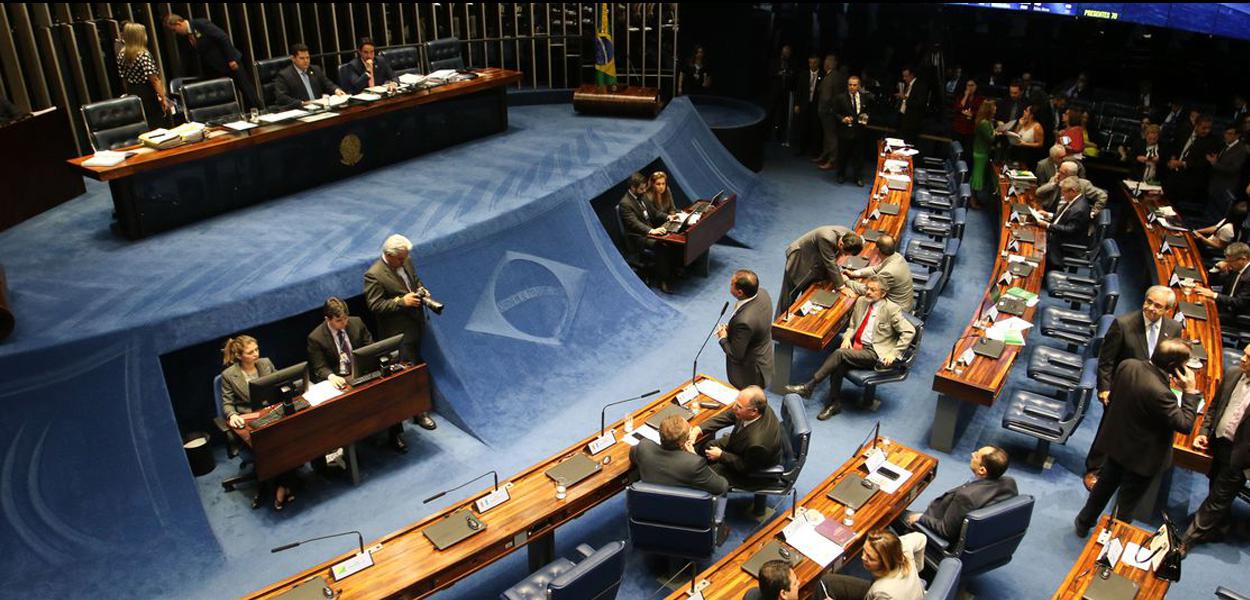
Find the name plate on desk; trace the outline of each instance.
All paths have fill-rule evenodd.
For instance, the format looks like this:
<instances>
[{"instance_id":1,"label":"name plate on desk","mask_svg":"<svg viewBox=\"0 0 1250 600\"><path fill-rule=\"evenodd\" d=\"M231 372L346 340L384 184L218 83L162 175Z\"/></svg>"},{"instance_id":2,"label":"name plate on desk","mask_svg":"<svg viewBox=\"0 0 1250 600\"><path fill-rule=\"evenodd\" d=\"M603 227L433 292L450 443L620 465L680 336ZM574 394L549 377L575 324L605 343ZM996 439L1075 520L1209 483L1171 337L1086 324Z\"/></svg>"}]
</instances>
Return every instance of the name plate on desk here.
<instances>
[{"instance_id":1,"label":"name plate on desk","mask_svg":"<svg viewBox=\"0 0 1250 600\"><path fill-rule=\"evenodd\" d=\"M593 455L598 453L610 447L616 443L616 441L613 430L609 430L605 433L588 444L588 451Z\"/></svg>"},{"instance_id":2,"label":"name plate on desk","mask_svg":"<svg viewBox=\"0 0 1250 600\"><path fill-rule=\"evenodd\" d=\"M475 517L469 509L465 508L450 515L437 523L426 528L422 532L439 551L443 550L461 541L486 529L486 524Z\"/></svg>"},{"instance_id":3,"label":"name plate on desk","mask_svg":"<svg viewBox=\"0 0 1250 600\"><path fill-rule=\"evenodd\" d=\"M475 506L479 513L484 513L511 499L507 488L512 484L506 484L475 501Z\"/></svg>"},{"instance_id":4,"label":"name plate on desk","mask_svg":"<svg viewBox=\"0 0 1250 600\"><path fill-rule=\"evenodd\" d=\"M373 561L370 551L357 554L351 558L334 565L331 569L332 574L334 575L335 581L339 581L347 577L373 565Z\"/></svg>"}]
</instances>

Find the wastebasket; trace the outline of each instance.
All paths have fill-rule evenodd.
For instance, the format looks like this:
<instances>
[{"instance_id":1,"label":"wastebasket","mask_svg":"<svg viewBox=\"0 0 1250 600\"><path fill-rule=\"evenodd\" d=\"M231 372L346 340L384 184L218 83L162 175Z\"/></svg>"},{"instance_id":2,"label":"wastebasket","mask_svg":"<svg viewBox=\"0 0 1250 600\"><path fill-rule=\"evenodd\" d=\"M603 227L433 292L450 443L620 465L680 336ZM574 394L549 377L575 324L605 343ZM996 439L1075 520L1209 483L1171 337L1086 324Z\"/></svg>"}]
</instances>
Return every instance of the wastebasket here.
<instances>
[{"instance_id":1,"label":"wastebasket","mask_svg":"<svg viewBox=\"0 0 1250 600\"><path fill-rule=\"evenodd\" d=\"M212 472L215 467L215 459L209 446L210 439L207 434L200 432L192 432L184 436L184 447L191 470L194 476L199 477Z\"/></svg>"}]
</instances>

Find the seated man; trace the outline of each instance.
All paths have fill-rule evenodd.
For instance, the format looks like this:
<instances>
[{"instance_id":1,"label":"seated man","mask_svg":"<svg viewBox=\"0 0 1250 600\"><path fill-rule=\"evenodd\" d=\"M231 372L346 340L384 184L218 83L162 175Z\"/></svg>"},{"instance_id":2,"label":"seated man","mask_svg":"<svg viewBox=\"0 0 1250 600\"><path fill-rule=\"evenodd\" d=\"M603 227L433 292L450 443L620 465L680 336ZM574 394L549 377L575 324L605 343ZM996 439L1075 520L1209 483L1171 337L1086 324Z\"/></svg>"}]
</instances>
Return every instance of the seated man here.
<instances>
[{"instance_id":1,"label":"seated man","mask_svg":"<svg viewBox=\"0 0 1250 600\"><path fill-rule=\"evenodd\" d=\"M1074 157L1067 157L1067 150L1061 145L1052 145L1049 150L1048 157L1042 159L1038 162L1034 171L1038 185L1055 184L1062 178L1058 176L1059 167L1066 162L1071 163L1076 167L1077 172L1073 174L1083 178L1085 174L1085 168L1082 162Z\"/></svg>"},{"instance_id":2,"label":"seated man","mask_svg":"<svg viewBox=\"0 0 1250 600\"><path fill-rule=\"evenodd\" d=\"M915 327L906 319L898 306L885 298L885 283L880 276L874 275L866 278L864 294L855 301L840 347L831 354L807 383L786 386L785 391L809 398L817 385L827 377L830 381L830 395L826 406L818 416L818 420L827 420L841 412L840 391L842 380L850 370L872 368L878 365L890 366L911 342L916 332Z\"/></svg>"},{"instance_id":3,"label":"seated man","mask_svg":"<svg viewBox=\"0 0 1250 600\"><path fill-rule=\"evenodd\" d=\"M1069 177L1076 177L1080 186L1081 193L1091 204L1090 210L1091 218L1095 217L1107 203L1108 195L1106 191L1093 185L1089 180L1079 176L1082 166L1076 161L1063 161L1060 167L1055 181L1040 185L1034 193L1044 209L1054 211L1058 203L1059 181Z\"/></svg>"},{"instance_id":4,"label":"seated man","mask_svg":"<svg viewBox=\"0 0 1250 600\"><path fill-rule=\"evenodd\" d=\"M848 272L847 275L852 278L861 278L871 275L879 275L886 285L886 298L908 313L914 309L914 284L911 271L904 257L897 252L897 243L893 236L886 234L877 239L876 246L882 260L879 264ZM858 281L851 281L846 284L856 294L865 294L866 285Z\"/></svg>"},{"instance_id":5,"label":"seated man","mask_svg":"<svg viewBox=\"0 0 1250 600\"><path fill-rule=\"evenodd\" d=\"M814 228L787 246L782 288L778 300L776 315L780 315L790 307L798 296L810 285L817 282L832 281L835 290L844 288L845 282L837 261L843 255L858 255L863 245L862 238L851 229L841 226L828 225Z\"/></svg>"},{"instance_id":6,"label":"seated man","mask_svg":"<svg viewBox=\"0 0 1250 600\"><path fill-rule=\"evenodd\" d=\"M748 489L752 486L748 475L779 463L782 457L782 433L779 419L769 406L763 390L756 386L749 386L740 391L734 404L727 410L703 423L710 433L728 427L734 428L731 434L711 441L704 445L703 451L715 471L726 478L733 487ZM701 436L703 428L695 425L690 431L690 439L694 440ZM757 503L757 509L764 508Z\"/></svg>"},{"instance_id":7,"label":"seated man","mask_svg":"<svg viewBox=\"0 0 1250 600\"><path fill-rule=\"evenodd\" d=\"M636 262L641 262L639 258L645 249L655 253L652 275L658 280L661 291L665 293L671 293L670 287L674 269L672 259L665 250L666 246L650 235L660 235L666 232L664 226L668 218L666 214L651 203L647 193L649 185L648 178L637 172L630 176L626 193L618 203L617 211L623 231L625 249Z\"/></svg>"},{"instance_id":8,"label":"seated man","mask_svg":"<svg viewBox=\"0 0 1250 600\"><path fill-rule=\"evenodd\" d=\"M1051 269L1062 269L1064 264L1063 244L1076 244L1085 245L1089 244L1090 212L1089 204L1082 192L1082 187L1078 177L1069 177L1060 181L1060 202L1053 213L1040 211L1045 219L1039 222L1047 231L1047 266Z\"/></svg>"},{"instance_id":9,"label":"seated man","mask_svg":"<svg viewBox=\"0 0 1250 600\"><path fill-rule=\"evenodd\" d=\"M948 541L959 536L963 521L969 512L1003 501L1019 494L1013 478L1003 476L1009 465L1009 456L1003 449L993 446L985 446L971 453L970 468L975 478L936 497L923 513L907 512L903 518L907 526L911 527L919 523Z\"/></svg>"},{"instance_id":10,"label":"seated man","mask_svg":"<svg viewBox=\"0 0 1250 600\"><path fill-rule=\"evenodd\" d=\"M326 94L345 95L345 92L336 85L319 69L311 65L311 57L308 47L300 42L291 46L291 55L292 65L278 72L274 79L276 104L283 109L296 108L309 101L319 99Z\"/></svg>"},{"instance_id":11,"label":"seated man","mask_svg":"<svg viewBox=\"0 0 1250 600\"><path fill-rule=\"evenodd\" d=\"M1211 278L1222 287L1219 293L1207 287L1197 287L1196 292L1203 297L1214 299L1222 320L1232 325L1237 315L1245 315L1250 307L1250 273L1247 268L1250 264L1250 245L1240 242L1235 242L1228 245L1225 250L1225 259L1215 264L1220 274Z\"/></svg>"},{"instance_id":12,"label":"seated man","mask_svg":"<svg viewBox=\"0 0 1250 600\"><path fill-rule=\"evenodd\" d=\"M364 37L359 40L357 48L357 55L353 60L346 64L342 72L342 85L348 93L357 94L368 88L383 85L394 86L394 72L384 58L376 54L376 47L370 38Z\"/></svg>"},{"instance_id":13,"label":"seated man","mask_svg":"<svg viewBox=\"0 0 1250 600\"><path fill-rule=\"evenodd\" d=\"M743 596L743 600L800 600L800 580L788 562L783 560L771 560L764 563L760 568L758 576L758 587L750 590Z\"/></svg>"},{"instance_id":14,"label":"seated man","mask_svg":"<svg viewBox=\"0 0 1250 600\"><path fill-rule=\"evenodd\" d=\"M644 437L639 444L630 449L631 477L646 483L701 489L715 495L725 494L729 487L728 481L709 466L706 460L695 452L688 422L678 415L670 415L661 422L659 427L660 445Z\"/></svg>"}]
</instances>

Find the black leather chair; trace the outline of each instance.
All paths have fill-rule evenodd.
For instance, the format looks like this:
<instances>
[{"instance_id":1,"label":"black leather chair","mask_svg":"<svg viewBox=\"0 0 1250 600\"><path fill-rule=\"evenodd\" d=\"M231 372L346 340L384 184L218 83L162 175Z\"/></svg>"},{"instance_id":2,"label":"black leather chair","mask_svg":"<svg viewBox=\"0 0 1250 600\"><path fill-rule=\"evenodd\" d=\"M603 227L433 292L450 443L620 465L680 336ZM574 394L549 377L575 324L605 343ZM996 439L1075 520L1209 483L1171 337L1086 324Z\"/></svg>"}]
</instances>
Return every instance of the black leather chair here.
<instances>
[{"instance_id":1,"label":"black leather chair","mask_svg":"<svg viewBox=\"0 0 1250 600\"><path fill-rule=\"evenodd\" d=\"M255 62L255 70L260 82L262 93L262 99L266 107L274 107L276 103L276 88L275 81L277 74L291 64L291 59L289 57L271 58Z\"/></svg>"},{"instance_id":2,"label":"black leather chair","mask_svg":"<svg viewBox=\"0 0 1250 600\"><path fill-rule=\"evenodd\" d=\"M949 213L927 212L917 212L912 222L912 230L939 241L951 237L962 238L967 220L967 208L959 207Z\"/></svg>"},{"instance_id":3,"label":"black leather chair","mask_svg":"<svg viewBox=\"0 0 1250 600\"><path fill-rule=\"evenodd\" d=\"M445 69L454 69L461 70L466 68L462 57L460 40L456 37L449 37L426 42L426 53L429 64L429 72Z\"/></svg>"},{"instance_id":4,"label":"black leather chair","mask_svg":"<svg viewBox=\"0 0 1250 600\"><path fill-rule=\"evenodd\" d=\"M221 390L222 375L218 373L212 382L217 415L214 420L214 424L227 439L228 445L232 445L239 442L229 439L235 435L225 419ZM224 492L234 491L237 486L242 483L256 481L256 475L254 471L246 471L237 476L225 479L221 483ZM240 469L245 469L255 462L249 451L245 451L240 463ZM260 491L259 486L252 497L252 509L260 507Z\"/></svg>"},{"instance_id":5,"label":"black leather chair","mask_svg":"<svg viewBox=\"0 0 1250 600\"><path fill-rule=\"evenodd\" d=\"M578 545L577 550L581 557L577 563L564 558L559 558L539 569L501 594L501 600L611 600L616 598L623 577L625 566L625 542L613 541L601 547L597 550L585 544Z\"/></svg>"},{"instance_id":6,"label":"black leather chair","mask_svg":"<svg viewBox=\"0 0 1250 600\"><path fill-rule=\"evenodd\" d=\"M1068 391L1080 384L1085 361L1090 358L1096 358L1102 342L1115 319L1115 315L1108 314L1100 317L1095 336L1082 352L1070 352L1044 345L1035 345L1027 369L1028 377L1037 382Z\"/></svg>"},{"instance_id":7,"label":"black leather chair","mask_svg":"<svg viewBox=\"0 0 1250 600\"><path fill-rule=\"evenodd\" d=\"M1071 302L1073 309L1078 309L1081 305L1093 302L1099 292L1099 283L1103 277L1116 271L1121 254L1115 239L1104 239L1099 252L1092 263L1092 271L1086 276L1060 271L1051 271L1046 273L1045 282L1048 293L1053 297Z\"/></svg>"},{"instance_id":8,"label":"black leather chair","mask_svg":"<svg viewBox=\"0 0 1250 600\"><path fill-rule=\"evenodd\" d=\"M860 404L872 410L878 410L880 403L875 394L876 387L884 384L905 381L918 355L918 349L924 330L924 323L912 314L902 313L904 318L908 320L916 329L916 333L908 347L903 351L893 364L888 367L861 369L855 369L847 372L846 377L850 382L864 388Z\"/></svg>"},{"instance_id":9,"label":"black leather chair","mask_svg":"<svg viewBox=\"0 0 1250 600\"><path fill-rule=\"evenodd\" d=\"M238 119L242 111L235 89L233 80L226 78L208 80L185 84L182 89L184 104L184 114L188 122L219 123Z\"/></svg>"},{"instance_id":10,"label":"black leather chair","mask_svg":"<svg viewBox=\"0 0 1250 600\"><path fill-rule=\"evenodd\" d=\"M109 150L139 144L138 136L149 130L141 99L137 96L125 95L119 98L83 105L80 109L89 134L89 139L94 150Z\"/></svg>"},{"instance_id":11,"label":"black leather chair","mask_svg":"<svg viewBox=\"0 0 1250 600\"><path fill-rule=\"evenodd\" d=\"M420 50L417 46L398 46L379 50L379 54L391 67L397 79L400 75L414 73L418 74L422 73Z\"/></svg>"},{"instance_id":12,"label":"black leather chair","mask_svg":"<svg viewBox=\"0 0 1250 600\"><path fill-rule=\"evenodd\" d=\"M1121 293L1118 275L1110 274L1103 279L1098 297L1091 305L1092 311L1088 312L1071 310L1054 307L1043 308L1040 325L1043 335L1066 342L1071 350L1090 343L1096 334L1098 321L1105 314L1114 314Z\"/></svg>"},{"instance_id":13,"label":"black leather chair","mask_svg":"<svg viewBox=\"0 0 1250 600\"><path fill-rule=\"evenodd\" d=\"M620 204L613 207L616 226L616 231L610 231L609 235L617 245L626 261L626 262L639 278L645 281L652 271L656 258L655 252L651 249L644 247L636 257L629 252L628 244L620 212Z\"/></svg>"},{"instance_id":14,"label":"black leather chair","mask_svg":"<svg viewBox=\"0 0 1250 600\"><path fill-rule=\"evenodd\" d=\"M1049 444L1065 444L1078 427L1086 414L1097 387L1097 356L1084 361L1081 378L1077 385L1054 397L1025 390L1015 391L1002 420L1003 428L1035 438L1037 442L1035 450L1030 456L1030 463L1039 466L1044 465L1049 455Z\"/></svg>"},{"instance_id":15,"label":"black leather chair","mask_svg":"<svg viewBox=\"0 0 1250 600\"><path fill-rule=\"evenodd\" d=\"M709 559L721 542L719 531L724 519L724 497L715 496L703 490L681 487L635 482L627 488L626 498L630 539L635 550L691 560Z\"/></svg>"},{"instance_id":16,"label":"black leather chair","mask_svg":"<svg viewBox=\"0 0 1250 600\"><path fill-rule=\"evenodd\" d=\"M745 492L760 495L785 495L790 493L805 463L810 443L811 429L802 397L796 394L789 394L783 397L781 415L782 439L782 461L775 465L746 475L750 482L749 488L739 488L731 487L731 492Z\"/></svg>"}]
</instances>

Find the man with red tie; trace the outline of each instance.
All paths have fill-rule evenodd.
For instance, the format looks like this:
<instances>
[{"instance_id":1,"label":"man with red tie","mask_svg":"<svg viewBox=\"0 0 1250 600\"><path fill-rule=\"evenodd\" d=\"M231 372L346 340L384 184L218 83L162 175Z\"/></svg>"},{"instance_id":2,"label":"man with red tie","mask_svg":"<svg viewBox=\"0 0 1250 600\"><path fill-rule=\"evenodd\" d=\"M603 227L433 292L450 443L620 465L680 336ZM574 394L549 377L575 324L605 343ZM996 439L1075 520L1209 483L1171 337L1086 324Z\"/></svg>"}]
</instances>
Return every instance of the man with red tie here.
<instances>
[{"instance_id":1,"label":"man with red tie","mask_svg":"<svg viewBox=\"0 0 1250 600\"><path fill-rule=\"evenodd\" d=\"M856 300L839 348L830 355L809 381L803 384L786 386L786 392L798 394L806 398L810 397L815 387L825 378L830 378L830 395L825 407L818 416L818 420L827 420L841 412L840 393L842 380L850 370L891 365L911 342L915 334L915 328L896 304L885 298L885 282L879 275L873 275L864 280L865 293Z\"/></svg>"}]
</instances>

